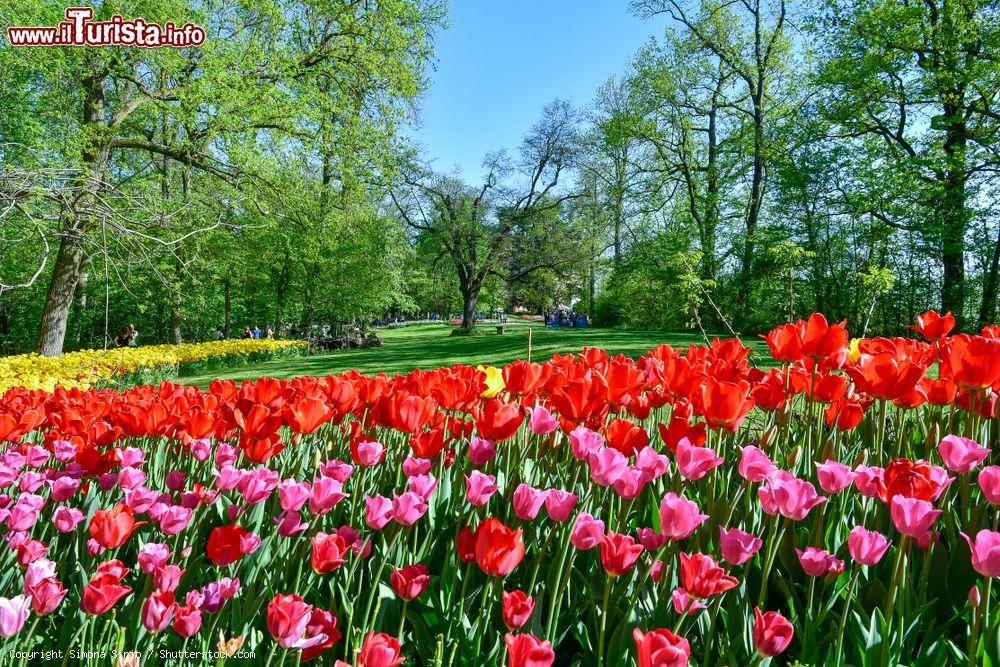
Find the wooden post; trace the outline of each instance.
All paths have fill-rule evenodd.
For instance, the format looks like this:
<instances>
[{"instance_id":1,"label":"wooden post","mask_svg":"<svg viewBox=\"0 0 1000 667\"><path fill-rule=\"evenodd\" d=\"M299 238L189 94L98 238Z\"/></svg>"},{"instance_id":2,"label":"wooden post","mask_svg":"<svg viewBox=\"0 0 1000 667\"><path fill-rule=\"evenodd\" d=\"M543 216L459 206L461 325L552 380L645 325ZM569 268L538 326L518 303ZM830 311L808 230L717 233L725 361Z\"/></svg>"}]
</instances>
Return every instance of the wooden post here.
<instances>
[{"instance_id":1,"label":"wooden post","mask_svg":"<svg viewBox=\"0 0 1000 667\"><path fill-rule=\"evenodd\" d=\"M529 323L528 335L527 354L527 361L531 362L532 344L532 333L533 329Z\"/></svg>"}]
</instances>

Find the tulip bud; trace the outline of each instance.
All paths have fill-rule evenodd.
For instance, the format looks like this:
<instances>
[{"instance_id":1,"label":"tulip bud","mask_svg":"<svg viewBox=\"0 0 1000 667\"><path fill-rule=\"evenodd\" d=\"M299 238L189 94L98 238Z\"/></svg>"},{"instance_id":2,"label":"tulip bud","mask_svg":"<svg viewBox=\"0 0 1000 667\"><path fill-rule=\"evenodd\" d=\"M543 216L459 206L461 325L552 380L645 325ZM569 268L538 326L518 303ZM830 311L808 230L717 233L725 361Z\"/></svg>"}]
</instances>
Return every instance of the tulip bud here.
<instances>
[{"instance_id":1,"label":"tulip bud","mask_svg":"<svg viewBox=\"0 0 1000 667\"><path fill-rule=\"evenodd\" d=\"M786 462L787 467L791 468L797 465L801 461L802 455L802 446L795 446L789 453L787 457Z\"/></svg>"},{"instance_id":2,"label":"tulip bud","mask_svg":"<svg viewBox=\"0 0 1000 667\"><path fill-rule=\"evenodd\" d=\"M925 444L928 450L936 448L941 440L941 432L940 425L935 421L928 430L925 440Z\"/></svg>"},{"instance_id":3,"label":"tulip bud","mask_svg":"<svg viewBox=\"0 0 1000 667\"><path fill-rule=\"evenodd\" d=\"M759 445L761 449L768 449L773 445L779 432L777 425L772 425L765 430L761 435Z\"/></svg>"},{"instance_id":4,"label":"tulip bud","mask_svg":"<svg viewBox=\"0 0 1000 667\"><path fill-rule=\"evenodd\" d=\"M868 458L868 448L863 448L855 460L853 466L855 469L861 466L866 466Z\"/></svg>"},{"instance_id":5,"label":"tulip bud","mask_svg":"<svg viewBox=\"0 0 1000 667\"><path fill-rule=\"evenodd\" d=\"M970 589L968 593L968 600L971 606L975 608L979 607L981 603L981 599L980 592L978 586L973 585Z\"/></svg>"}]
</instances>

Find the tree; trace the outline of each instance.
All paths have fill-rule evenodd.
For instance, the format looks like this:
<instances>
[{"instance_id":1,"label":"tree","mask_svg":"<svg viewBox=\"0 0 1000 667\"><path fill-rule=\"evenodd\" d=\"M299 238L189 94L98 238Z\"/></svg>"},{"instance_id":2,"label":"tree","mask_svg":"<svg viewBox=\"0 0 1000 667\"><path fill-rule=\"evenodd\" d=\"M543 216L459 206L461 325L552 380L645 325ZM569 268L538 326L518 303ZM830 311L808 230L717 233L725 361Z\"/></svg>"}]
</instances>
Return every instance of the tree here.
<instances>
[{"instance_id":1,"label":"tree","mask_svg":"<svg viewBox=\"0 0 1000 667\"><path fill-rule=\"evenodd\" d=\"M1000 28L997 23L995 3L976 0L961 2L934 0L914 4L897 0L864 0L848 2L833 0L825 5L815 31L826 38L825 61L820 82L826 93L825 111L841 137L854 138L856 160L869 166L854 171L871 176L858 184L861 192L848 192L859 211L871 214L894 229L917 232L933 248L941 269L940 308L952 311L961 323L967 311L966 245L971 222L979 215L978 191L996 173L997 104L1000 93Z\"/></svg>"},{"instance_id":2,"label":"tree","mask_svg":"<svg viewBox=\"0 0 1000 667\"><path fill-rule=\"evenodd\" d=\"M745 228L738 280L737 309L740 320L745 317L749 301L755 251L755 237L762 210L767 164L767 132L772 121L772 89L783 70L788 47L786 19L786 0L740 0L736 2L701 2L694 10L677 0L636 0L635 5L645 16L665 13L683 25L702 48L711 53L744 84L750 102L748 111L752 125L752 165L745 212Z\"/></svg>"},{"instance_id":3,"label":"tree","mask_svg":"<svg viewBox=\"0 0 1000 667\"><path fill-rule=\"evenodd\" d=\"M405 108L398 101L419 93L432 30L441 17L435 0L393 0L376 4L345 0L285 3L267 1L244 7L177 1L135 4L134 10L149 21L164 22L182 19L214 29L205 48L124 49L92 48L4 49L0 54L0 66L24 80L34 117L45 119L53 108L66 110L59 142L45 145L75 171L65 186L74 193L70 205L53 225L59 240L40 321L37 350L46 355L61 353L70 310L102 228L95 214L112 180L125 182L146 176L149 164L159 164L163 183L169 184L171 165L181 165L179 179L205 178L230 189L243 206L255 206L269 185L262 179L261 161L277 142L308 139L318 121L352 108L354 121L346 124L356 142L346 152L383 135L385 146ZM60 19L55 6L33 0L18 0L6 13L13 24L55 23ZM116 7L104 3L94 20L110 18ZM129 244L142 239L128 227Z\"/></svg>"},{"instance_id":4,"label":"tree","mask_svg":"<svg viewBox=\"0 0 1000 667\"><path fill-rule=\"evenodd\" d=\"M541 269L564 266L570 259L553 251L555 243L536 247L538 254L511 271L510 254L512 241L516 233L524 233L533 222L577 196L572 190L560 188L560 181L573 166L578 142L575 113L566 102L555 101L544 108L542 117L525 137L514 160L503 153L488 156L486 163L488 173L481 186L472 188L455 177L437 175L416 165L404 180L408 188L401 190L390 188L389 194L399 213L410 227L420 234L435 237L440 249L438 259L448 258L454 267L462 297L462 329L469 332L474 328L477 303L486 280L491 276L498 276L508 283L517 281Z\"/></svg>"}]
</instances>

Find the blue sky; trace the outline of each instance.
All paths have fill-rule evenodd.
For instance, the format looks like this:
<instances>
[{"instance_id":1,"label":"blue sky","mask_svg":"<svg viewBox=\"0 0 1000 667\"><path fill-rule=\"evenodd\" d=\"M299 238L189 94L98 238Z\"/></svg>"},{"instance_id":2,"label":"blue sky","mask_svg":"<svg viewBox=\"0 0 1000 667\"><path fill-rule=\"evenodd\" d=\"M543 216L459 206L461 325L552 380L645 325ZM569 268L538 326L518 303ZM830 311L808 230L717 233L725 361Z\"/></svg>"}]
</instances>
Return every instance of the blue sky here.
<instances>
[{"instance_id":1,"label":"blue sky","mask_svg":"<svg viewBox=\"0 0 1000 667\"><path fill-rule=\"evenodd\" d=\"M430 73L431 85L420 105L420 126L413 132L436 170L450 172L457 166L466 178L474 181L481 173L481 164L485 153L503 148L515 149L546 103L556 98L567 99L579 106L590 104L598 87L611 75L624 71L634 53L651 35L661 34L666 21L660 17L647 22L633 15L628 0L449 0L449 29L439 32L436 44L437 67Z\"/></svg>"}]
</instances>

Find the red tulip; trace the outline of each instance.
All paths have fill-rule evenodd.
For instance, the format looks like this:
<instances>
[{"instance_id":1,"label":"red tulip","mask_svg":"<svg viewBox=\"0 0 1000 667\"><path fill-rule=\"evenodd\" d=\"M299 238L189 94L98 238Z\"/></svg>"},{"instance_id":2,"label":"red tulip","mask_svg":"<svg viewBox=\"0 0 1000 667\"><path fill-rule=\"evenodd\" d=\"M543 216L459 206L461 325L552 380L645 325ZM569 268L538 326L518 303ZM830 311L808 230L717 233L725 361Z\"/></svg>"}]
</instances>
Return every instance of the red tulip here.
<instances>
[{"instance_id":1,"label":"red tulip","mask_svg":"<svg viewBox=\"0 0 1000 667\"><path fill-rule=\"evenodd\" d=\"M913 461L908 459L898 458L893 460L885 468L881 479L876 482L879 496L884 503L889 504L893 496L900 495L907 498L914 498L927 501L932 501L937 499L943 491L946 485L947 475L941 468L937 470L925 461Z\"/></svg>"},{"instance_id":2,"label":"red tulip","mask_svg":"<svg viewBox=\"0 0 1000 667\"><path fill-rule=\"evenodd\" d=\"M608 446L612 447L626 456L632 456L648 444L648 435L644 428L635 424L628 420L619 418L614 420L606 427L605 432Z\"/></svg>"},{"instance_id":3,"label":"red tulip","mask_svg":"<svg viewBox=\"0 0 1000 667\"><path fill-rule=\"evenodd\" d=\"M523 559L525 550L522 538L522 530L516 530L509 528L496 518L490 517L481 523L476 532L476 561L483 572L493 576L504 576L514 569Z\"/></svg>"},{"instance_id":4,"label":"red tulip","mask_svg":"<svg viewBox=\"0 0 1000 667\"><path fill-rule=\"evenodd\" d=\"M476 421L477 430L480 436L496 443L502 442L512 437L517 432L523 421L523 415L518 405L505 403L499 399L493 398L486 402L479 417Z\"/></svg>"},{"instance_id":5,"label":"red tulip","mask_svg":"<svg viewBox=\"0 0 1000 667\"><path fill-rule=\"evenodd\" d=\"M799 321L795 323L788 323L777 327L767 334L765 339L773 358L777 361L784 363L795 363L803 359L803 336L805 329L804 322Z\"/></svg>"},{"instance_id":6,"label":"red tulip","mask_svg":"<svg viewBox=\"0 0 1000 667\"><path fill-rule=\"evenodd\" d=\"M97 510L89 525L89 533L96 542L106 549L117 548L126 542L134 530L146 522L135 522L132 509L124 503L119 503L109 510Z\"/></svg>"},{"instance_id":7,"label":"red tulip","mask_svg":"<svg viewBox=\"0 0 1000 667\"><path fill-rule=\"evenodd\" d=\"M822 314L814 313L808 319L803 330L802 353L807 357L817 360L822 360L840 355L846 356L848 345L848 333L843 323L830 325Z\"/></svg>"},{"instance_id":8,"label":"red tulip","mask_svg":"<svg viewBox=\"0 0 1000 667\"><path fill-rule=\"evenodd\" d=\"M700 407L707 423L712 428L723 428L734 431L738 429L744 418L754 405L753 399L749 396L750 384L745 381L734 382L720 381L710 377L705 380L701 388L700 397Z\"/></svg>"},{"instance_id":9,"label":"red tulip","mask_svg":"<svg viewBox=\"0 0 1000 667\"><path fill-rule=\"evenodd\" d=\"M81 597L81 609L86 613L94 615L100 615L111 609L120 600L126 596L132 591L131 587L121 584L121 580L124 574L120 572L102 572L100 568L98 572L84 588Z\"/></svg>"},{"instance_id":10,"label":"red tulip","mask_svg":"<svg viewBox=\"0 0 1000 667\"><path fill-rule=\"evenodd\" d=\"M456 547L458 554L460 560L465 563L470 563L476 561L476 546L477 540L476 533L467 526L463 526L456 539Z\"/></svg>"},{"instance_id":11,"label":"red tulip","mask_svg":"<svg viewBox=\"0 0 1000 667\"><path fill-rule=\"evenodd\" d=\"M680 573L682 585L693 598L702 599L724 592L738 585L738 580L734 577L727 575L712 557L699 553L689 555L681 551L680 556Z\"/></svg>"},{"instance_id":12,"label":"red tulip","mask_svg":"<svg viewBox=\"0 0 1000 667\"><path fill-rule=\"evenodd\" d=\"M408 601L417 598L426 588L430 581L429 569L425 566L420 564L413 564L400 569L394 568L390 576L390 582L394 590L401 599Z\"/></svg>"},{"instance_id":13,"label":"red tulip","mask_svg":"<svg viewBox=\"0 0 1000 667\"><path fill-rule=\"evenodd\" d=\"M657 629L644 633L638 628L634 628L633 635L637 649L638 667L684 667L688 664L690 657L690 646L687 640L666 629Z\"/></svg>"},{"instance_id":14,"label":"red tulip","mask_svg":"<svg viewBox=\"0 0 1000 667\"><path fill-rule=\"evenodd\" d=\"M383 633L376 634L369 631L358 655L358 667L394 667L405 662L405 658L400 655L401 649L400 643L396 638Z\"/></svg>"},{"instance_id":15,"label":"red tulip","mask_svg":"<svg viewBox=\"0 0 1000 667\"><path fill-rule=\"evenodd\" d=\"M313 607L304 601L302 597L296 594L283 595L278 593L272 600L267 607L266 620L268 630L272 637L277 640L283 648L303 648L302 643L311 615Z\"/></svg>"},{"instance_id":16,"label":"red tulip","mask_svg":"<svg viewBox=\"0 0 1000 667\"><path fill-rule=\"evenodd\" d=\"M937 341L947 336L955 326L956 321L953 315L949 311L942 316L932 309L926 312L917 316L916 319L917 324L912 328L917 331L929 341Z\"/></svg>"},{"instance_id":17,"label":"red tulip","mask_svg":"<svg viewBox=\"0 0 1000 667\"><path fill-rule=\"evenodd\" d=\"M794 628L790 622L777 612L771 611L762 614L759 608L754 608L755 620L752 635L755 646L762 655L772 657L784 652L794 637Z\"/></svg>"},{"instance_id":18,"label":"red tulip","mask_svg":"<svg viewBox=\"0 0 1000 667\"><path fill-rule=\"evenodd\" d=\"M210 560L218 566L227 566L241 559L245 554L243 547L243 541L250 533L235 523L214 528L209 536L206 547L206 552Z\"/></svg>"},{"instance_id":19,"label":"red tulip","mask_svg":"<svg viewBox=\"0 0 1000 667\"><path fill-rule=\"evenodd\" d=\"M1000 379L1000 340L965 334L961 334L947 340L947 344L942 347L941 376L951 379L962 389L979 390L995 385Z\"/></svg>"},{"instance_id":20,"label":"red tulip","mask_svg":"<svg viewBox=\"0 0 1000 667\"><path fill-rule=\"evenodd\" d=\"M620 576L630 570L644 549L642 545L637 543L631 536L619 534L612 531L603 538L601 544L601 559L602 565L607 573L612 576Z\"/></svg>"},{"instance_id":21,"label":"red tulip","mask_svg":"<svg viewBox=\"0 0 1000 667\"><path fill-rule=\"evenodd\" d=\"M550 667L556 658L550 642L541 640L530 634L505 634L505 642L507 646L508 667Z\"/></svg>"},{"instance_id":22,"label":"red tulip","mask_svg":"<svg viewBox=\"0 0 1000 667\"><path fill-rule=\"evenodd\" d=\"M522 591L515 590L510 592L502 591L502 614L505 625L512 631L519 629L526 623L533 612L535 604L533 598Z\"/></svg>"},{"instance_id":23,"label":"red tulip","mask_svg":"<svg viewBox=\"0 0 1000 667\"><path fill-rule=\"evenodd\" d=\"M345 539L339 533L328 534L323 532L319 532L311 538L312 549L310 562L314 571L318 574L326 574L338 568L346 562L345 556L348 550Z\"/></svg>"}]
</instances>

